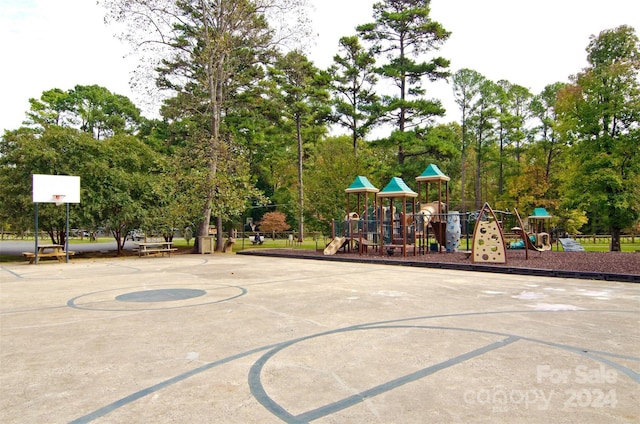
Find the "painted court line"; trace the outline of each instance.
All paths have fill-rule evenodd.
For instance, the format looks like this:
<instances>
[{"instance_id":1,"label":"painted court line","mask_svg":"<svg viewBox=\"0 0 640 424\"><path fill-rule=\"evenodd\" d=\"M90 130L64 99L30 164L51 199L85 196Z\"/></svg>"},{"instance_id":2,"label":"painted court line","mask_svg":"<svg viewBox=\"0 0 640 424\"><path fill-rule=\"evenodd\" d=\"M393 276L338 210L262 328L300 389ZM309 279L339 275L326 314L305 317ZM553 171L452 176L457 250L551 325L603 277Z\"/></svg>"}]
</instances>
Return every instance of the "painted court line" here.
<instances>
[{"instance_id":1,"label":"painted court line","mask_svg":"<svg viewBox=\"0 0 640 424\"><path fill-rule=\"evenodd\" d=\"M299 415L295 417L296 422L307 422L324 417L362 402L369 398L371 398L401 386L423 378L444 369L484 354L493 350L498 349L520 340L518 337L510 337L440 363L390 381L339 401Z\"/></svg>"},{"instance_id":2,"label":"painted court line","mask_svg":"<svg viewBox=\"0 0 640 424\"><path fill-rule=\"evenodd\" d=\"M248 378L249 387L255 399L275 416L289 423L308 422L331 414L362 402L367 399L428 376L436 372L508 345L518 341L525 341L560 349L585 356L610 366L630 377L635 383L640 383L640 375L628 368L600 356L611 356L636 361L640 358L624 356L606 352L592 351L580 347L562 344L529 337L488 330L461 327L429 326L417 324L397 324L445 317L461 317L519 313L525 314L550 313L554 314L563 313L578 314L603 312L634 313L638 311L621 310L615 311L609 310L549 311L512 310L508 311L494 311L414 317L360 324L331 330L257 348L230 356L204 365L134 393L70 422L72 424L88 423L155 392L218 366L267 350L250 368ZM380 329L399 329L407 328L469 332L500 336L504 339L429 367L417 371L390 381L339 401L295 416L287 411L268 396L261 382L261 370L275 354L293 345L315 338L347 332Z\"/></svg>"}]
</instances>

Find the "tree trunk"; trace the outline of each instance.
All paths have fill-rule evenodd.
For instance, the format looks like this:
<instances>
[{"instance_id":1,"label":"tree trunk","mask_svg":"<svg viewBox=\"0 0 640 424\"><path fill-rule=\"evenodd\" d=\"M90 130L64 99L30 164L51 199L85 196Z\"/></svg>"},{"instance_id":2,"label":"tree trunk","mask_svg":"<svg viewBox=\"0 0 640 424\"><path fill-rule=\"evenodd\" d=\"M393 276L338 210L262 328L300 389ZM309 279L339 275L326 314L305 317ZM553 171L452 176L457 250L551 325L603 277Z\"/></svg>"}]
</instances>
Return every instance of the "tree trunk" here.
<instances>
[{"instance_id":1,"label":"tree trunk","mask_svg":"<svg viewBox=\"0 0 640 424\"><path fill-rule=\"evenodd\" d=\"M198 236L208 236L213 203L215 191L214 187L217 173L217 167L219 134L219 130L221 115L221 103L223 92L222 93L223 58L216 63L216 61L207 63L207 78L209 102L211 109L209 119L209 137L208 145L209 151L208 182L208 186L202 211L202 220L198 229ZM194 249L199 249L198 238L194 244ZM216 249L221 249L221 244L217 244ZM221 231L220 226L217 226L218 231ZM204 30L209 31L208 26Z\"/></svg>"},{"instance_id":2,"label":"tree trunk","mask_svg":"<svg viewBox=\"0 0 640 424\"><path fill-rule=\"evenodd\" d=\"M354 156L357 156L357 133L355 128L352 135L353 146L354 152Z\"/></svg>"},{"instance_id":3,"label":"tree trunk","mask_svg":"<svg viewBox=\"0 0 640 424\"><path fill-rule=\"evenodd\" d=\"M482 137L483 136L479 135L479 141L477 142L476 157L475 185L475 203L476 209L481 209L482 205L482 183L481 178L482 174L481 169L482 160L481 162L482 146Z\"/></svg>"},{"instance_id":4,"label":"tree trunk","mask_svg":"<svg viewBox=\"0 0 640 424\"><path fill-rule=\"evenodd\" d=\"M499 155L499 170L498 193L501 197L502 193L503 195L504 187L504 137L501 130L500 138Z\"/></svg>"},{"instance_id":5,"label":"tree trunk","mask_svg":"<svg viewBox=\"0 0 640 424\"><path fill-rule=\"evenodd\" d=\"M202 219L198 227L198 228L194 243L194 253L198 252L200 248L199 245L200 241L199 237L208 236L209 234L210 219L212 210L212 189L210 189L207 194L201 215Z\"/></svg>"},{"instance_id":6,"label":"tree trunk","mask_svg":"<svg viewBox=\"0 0 640 424\"><path fill-rule=\"evenodd\" d=\"M299 243L303 241L304 233L304 202L303 179L303 149L301 131L301 119L299 116L296 120L297 139L298 153L298 185L299 207L299 220L298 233L299 231L298 239Z\"/></svg>"},{"instance_id":7,"label":"tree trunk","mask_svg":"<svg viewBox=\"0 0 640 424\"><path fill-rule=\"evenodd\" d=\"M610 250L612 252L617 252L621 251L621 247L620 236L621 229L616 227L611 226L613 227L610 227L611 241Z\"/></svg>"},{"instance_id":8,"label":"tree trunk","mask_svg":"<svg viewBox=\"0 0 640 424\"><path fill-rule=\"evenodd\" d=\"M462 213L465 214L467 209L466 204L465 188L466 180L466 168L465 164L466 160L466 149L463 148L461 156L461 201Z\"/></svg>"},{"instance_id":9,"label":"tree trunk","mask_svg":"<svg viewBox=\"0 0 640 424\"><path fill-rule=\"evenodd\" d=\"M123 238L123 232L124 232L123 228L112 229L112 234L113 236L116 241L117 249L117 256L121 256L123 255L124 245L126 241L126 233Z\"/></svg>"},{"instance_id":10,"label":"tree trunk","mask_svg":"<svg viewBox=\"0 0 640 424\"><path fill-rule=\"evenodd\" d=\"M222 224L223 223L222 216L217 216L216 219L217 238L216 239L216 251L221 252L224 250L223 247L223 234L224 236Z\"/></svg>"},{"instance_id":11,"label":"tree trunk","mask_svg":"<svg viewBox=\"0 0 640 424\"><path fill-rule=\"evenodd\" d=\"M466 198L465 194L466 172L466 149L467 145L466 130L467 132L466 123L466 108L467 107L463 106L462 111L462 131L461 138L462 136L461 161L461 201L462 213L465 214L466 212Z\"/></svg>"}]
</instances>

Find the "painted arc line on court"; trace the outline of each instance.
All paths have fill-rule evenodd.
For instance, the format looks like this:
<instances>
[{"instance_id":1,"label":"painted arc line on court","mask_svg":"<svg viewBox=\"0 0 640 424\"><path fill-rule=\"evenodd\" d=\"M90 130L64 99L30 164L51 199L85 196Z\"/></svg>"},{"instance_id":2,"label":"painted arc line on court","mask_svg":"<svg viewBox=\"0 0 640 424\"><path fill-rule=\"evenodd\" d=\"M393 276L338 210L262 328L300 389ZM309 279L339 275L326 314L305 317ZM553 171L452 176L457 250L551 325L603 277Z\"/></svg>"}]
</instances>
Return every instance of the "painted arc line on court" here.
<instances>
[{"instance_id":1,"label":"painted arc line on court","mask_svg":"<svg viewBox=\"0 0 640 424\"><path fill-rule=\"evenodd\" d=\"M362 329L377 328L405 328L409 327L465 331L497 335L504 337L515 337L521 340L537 343L569 351L569 352L591 357L595 360L612 366L629 376L635 381L640 383L637 374L625 367L596 355L602 355L640 362L640 358L600 351L590 351L575 346L565 345L527 337L498 332L468 328L410 325L399 325L395 326L390 324L447 317L451 318L477 316L511 314L562 314L567 313L574 314L595 313L639 313L635 310L607 310L547 311L525 310L513 310L457 313L426 316L412 317L358 324L352 326L340 328L279 343L260 347L212 362L159 383L141 390L111 403L70 422L70 424L77 424L88 423L104 416L141 398L198 374L209 370L213 368L253 354L281 346L286 347L305 340L317 337Z\"/></svg>"},{"instance_id":2,"label":"painted arc line on court","mask_svg":"<svg viewBox=\"0 0 640 424\"><path fill-rule=\"evenodd\" d=\"M498 349L520 340L518 337L509 337L504 339L458 356L426 368L417 371L366 390L336 402L296 416L296 419L302 422L307 422L321 418L352 406L363 401L417 380L424 378L439 371L484 354L496 349Z\"/></svg>"},{"instance_id":3,"label":"painted arc line on court","mask_svg":"<svg viewBox=\"0 0 640 424\"><path fill-rule=\"evenodd\" d=\"M249 372L248 382L252 393L258 402L274 415L288 423L304 423L324 417L362 402L367 398L373 397L429 375L446 368L496 349L506 346L521 339L517 336L505 335L505 339L466 353L407 375L398 378L325 406L294 416L269 396L261 382L261 373L263 368L272 357L283 350L293 345L317 337L329 335L328 333L315 336L310 336L303 339L280 345L267 352L253 364ZM356 328L343 329L344 332L380 329L415 328L420 329L433 329L428 326L360 326ZM492 332L476 331L482 333L497 334ZM459 330L464 331L474 331L472 330Z\"/></svg>"},{"instance_id":4,"label":"painted arc line on court","mask_svg":"<svg viewBox=\"0 0 640 424\"><path fill-rule=\"evenodd\" d=\"M272 345L257 348L221 359L204 365L164 381L131 394L114 402L81 417L69 422L69 424L81 424L88 423L104 416L130 403L184 380L220 365L230 362L273 347Z\"/></svg>"}]
</instances>

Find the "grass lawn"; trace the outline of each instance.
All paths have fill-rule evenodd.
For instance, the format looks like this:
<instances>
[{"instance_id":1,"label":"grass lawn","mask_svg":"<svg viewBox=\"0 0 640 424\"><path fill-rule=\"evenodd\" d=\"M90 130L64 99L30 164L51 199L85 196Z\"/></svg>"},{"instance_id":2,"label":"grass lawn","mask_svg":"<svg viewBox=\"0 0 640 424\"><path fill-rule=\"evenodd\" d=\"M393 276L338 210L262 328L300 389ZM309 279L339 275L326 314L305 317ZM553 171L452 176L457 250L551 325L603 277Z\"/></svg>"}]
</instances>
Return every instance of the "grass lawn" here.
<instances>
[{"instance_id":1,"label":"grass lawn","mask_svg":"<svg viewBox=\"0 0 640 424\"><path fill-rule=\"evenodd\" d=\"M287 239L273 239L266 237L262 245L253 245L247 236L243 242L242 238L237 238L232 251L239 251L245 249L286 248L306 249L311 250L320 249L324 249L325 245L332 240L329 238L320 237L316 240L312 237L307 238L301 243L294 242L292 245ZM578 240L586 251L603 252L609 251L609 243L607 239L597 238L594 243L594 238L582 238ZM621 247L623 252L633 252L640 251L640 237L623 237ZM69 242L71 245L86 244L90 244L98 242L112 242L115 240L111 237L101 237L96 241L92 241L88 238L70 238ZM182 248L195 245L193 238L188 242L183 238L174 238L173 243L175 247ZM4 258L0 257L0 262L6 261L11 258ZM562 250L562 245L558 244L560 250ZM556 249L555 242L552 250Z\"/></svg>"},{"instance_id":2,"label":"grass lawn","mask_svg":"<svg viewBox=\"0 0 640 424\"><path fill-rule=\"evenodd\" d=\"M312 238L307 238L302 243L294 242L292 245L288 240L280 239L271 239L266 237L262 245L253 245L251 241L247 238L244 239L244 249L273 248L296 248L312 250L317 249L324 249L326 243L330 243L330 239L328 239L320 238L316 241ZM240 237L236 242L233 248L234 251L243 250L243 241Z\"/></svg>"},{"instance_id":3,"label":"grass lawn","mask_svg":"<svg viewBox=\"0 0 640 424\"><path fill-rule=\"evenodd\" d=\"M604 252L608 252L610 247L610 238L599 236L591 236L587 237L583 236L576 239L584 247L585 251ZM640 251L640 237L622 236L621 239L621 251L626 252L631 252Z\"/></svg>"},{"instance_id":4,"label":"grass lawn","mask_svg":"<svg viewBox=\"0 0 640 424\"><path fill-rule=\"evenodd\" d=\"M244 239L244 249L255 248L295 248L308 249L312 250L317 248L322 249L325 247L325 238L320 238L316 241L312 238L307 238L301 243L294 242L292 246L286 239L273 239L265 237L265 239L262 245L253 245L251 241L247 238ZM81 239L74 238L69 240L70 245L79 244L90 244L98 242L112 242L115 240L111 237L101 237L95 241L91 241L87 238ZM183 238L174 238L173 243L174 247L189 247L194 245L194 239L190 239L189 243ZM243 240L239 237L233 247L233 251L243 250ZM330 242L327 238L326 243Z\"/></svg>"},{"instance_id":5,"label":"grass lawn","mask_svg":"<svg viewBox=\"0 0 640 424\"><path fill-rule=\"evenodd\" d=\"M601 243L587 243L581 242L582 246L584 247L585 251L604 252L608 252L610 247L608 243L605 244ZM624 252L631 252L640 251L640 243L636 242L635 244L625 243L621 244L621 250Z\"/></svg>"}]
</instances>

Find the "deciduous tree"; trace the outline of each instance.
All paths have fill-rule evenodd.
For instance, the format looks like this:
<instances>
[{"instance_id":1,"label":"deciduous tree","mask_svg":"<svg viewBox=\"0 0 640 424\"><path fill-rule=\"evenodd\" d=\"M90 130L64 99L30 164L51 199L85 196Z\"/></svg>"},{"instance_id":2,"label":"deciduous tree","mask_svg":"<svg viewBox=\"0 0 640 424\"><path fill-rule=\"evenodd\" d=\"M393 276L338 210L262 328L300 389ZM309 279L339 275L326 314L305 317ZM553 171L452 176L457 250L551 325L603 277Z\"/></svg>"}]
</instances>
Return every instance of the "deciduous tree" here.
<instances>
[{"instance_id":1,"label":"deciduous tree","mask_svg":"<svg viewBox=\"0 0 640 424\"><path fill-rule=\"evenodd\" d=\"M610 251L620 251L620 231L632 225L640 215L640 113L640 43L634 29L628 26L620 26L591 37L587 50L588 66L572 78L573 84L562 91L558 105L563 123L563 129L568 136L575 139L570 166L571 177L567 189L573 205L582 205L592 216L597 216L609 229L612 239Z\"/></svg>"},{"instance_id":2,"label":"deciduous tree","mask_svg":"<svg viewBox=\"0 0 640 424\"><path fill-rule=\"evenodd\" d=\"M15 229L29 230L33 221L33 205L31 201L31 174L72 175L81 177L81 203L70 208L70 221L79 227L94 230L99 226L107 227L118 242L118 254L122 253L126 235L131 229L145 226L149 211L160 206L152 186L161 176L163 158L135 137L126 135L118 135L99 141L94 139L87 133L79 130L52 125L41 131L25 128L6 133L0 143L0 181L3 185L0 195L0 217L12 222ZM39 209L40 227L47 231L54 243L64 244L64 209L47 206Z\"/></svg>"},{"instance_id":3,"label":"deciduous tree","mask_svg":"<svg viewBox=\"0 0 640 424\"><path fill-rule=\"evenodd\" d=\"M90 134L96 139L103 139L118 134L133 134L138 128L141 121L140 110L125 96L113 93L106 88L96 85L77 85L72 89L65 91L54 89L44 91L39 99L29 99L31 109L27 113L27 123L43 128L53 125L79 129Z\"/></svg>"},{"instance_id":4,"label":"deciduous tree","mask_svg":"<svg viewBox=\"0 0 640 424\"><path fill-rule=\"evenodd\" d=\"M372 173L367 167L368 146L362 146L362 153L355 157L351 154L349 138L345 136L328 137L319 142L311 155L306 173L306 194L314 200L313 206L308 209L310 225L316 230L321 230L326 234L330 233L330 221L336 217L343 217L346 213L345 190L352 182L357 175L367 175L371 177Z\"/></svg>"},{"instance_id":5,"label":"deciduous tree","mask_svg":"<svg viewBox=\"0 0 640 424\"><path fill-rule=\"evenodd\" d=\"M299 241L303 241L304 231L304 214L305 208L303 178L303 160L305 156L303 142L303 129L309 131L315 127L316 131L325 132L324 124L330 113L328 102L329 96L328 90L329 84L328 75L319 71L303 54L297 51L291 51L281 58L271 70L271 75L283 99L283 108L282 113L285 120L289 120L293 125L297 148L297 171L298 179L297 183L298 195L298 233Z\"/></svg>"},{"instance_id":6,"label":"deciduous tree","mask_svg":"<svg viewBox=\"0 0 640 424\"><path fill-rule=\"evenodd\" d=\"M556 110L556 105L559 92L563 89L566 84L561 82L548 85L537 95L532 100L530 106L531 115L535 121L533 129L533 133L534 147L541 149L544 163L545 175L545 179L550 182L553 177L552 172L558 168L561 157L567 146L567 143L558 130L558 120Z\"/></svg>"},{"instance_id":7,"label":"deciduous tree","mask_svg":"<svg viewBox=\"0 0 640 424\"><path fill-rule=\"evenodd\" d=\"M206 177L206 184L202 184L202 218L198 227L199 236L208 234L210 220L214 209L214 202L221 191L217 185L226 179L216 177L220 169L237 169L237 165L220 163L230 157L225 153L234 150L229 145L234 140L225 132L223 122L231 92L242 89L245 75L268 60L276 42L273 29L269 25L268 18L278 12L282 18L287 10L305 3L304 0L134 0L106 0L112 18L129 23L130 27L126 35L137 47L159 46L152 57L152 63L157 63L157 85L176 94L176 100L180 106L174 110L183 110L182 118L189 117L196 123L196 129L190 137L203 147L196 150L207 158L206 167L202 169ZM218 214L217 223L221 233L223 217ZM222 241L219 236L217 246L218 251L222 249Z\"/></svg>"},{"instance_id":8,"label":"deciduous tree","mask_svg":"<svg viewBox=\"0 0 640 424\"><path fill-rule=\"evenodd\" d=\"M521 156L526 135L525 124L529 114L529 103L532 95L528 89L505 80L500 80L497 84L497 104L499 115L497 123L497 133L499 152L498 196L502 196L505 184L505 166L508 174L517 178L520 172Z\"/></svg>"},{"instance_id":9,"label":"deciduous tree","mask_svg":"<svg viewBox=\"0 0 640 424\"><path fill-rule=\"evenodd\" d=\"M479 84L479 97L469 121L470 128L472 129L474 136L475 170L475 179L474 183L475 195L475 208L480 209L483 203L482 187L484 166L489 147L495 140L495 122L498 117L498 112L496 107L497 99L497 87L495 83L486 79Z\"/></svg>"},{"instance_id":10,"label":"deciduous tree","mask_svg":"<svg viewBox=\"0 0 640 424\"><path fill-rule=\"evenodd\" d=\"M462 213L466 212L466 169L467 149L473 137L470 135L469 120L473 114L480 96L480 86L487 79L477 71L468 68L464 68L455 72L452 78L454 97L455 101L461 112L461 197Z\"/></svg>"},{"instance_id":11,"label":"deciduous tree","mask_svg":"<svg viewBox=\"0 0 640 424\"><path fill-rule=\"evenodd\" d=\"M290 227L286 222L286 216L284 213L276 211L265 213L262 218L257 224L260 228L263 233L267 233L280 232L287 231Z\"/></svg>"}]
</instances>

